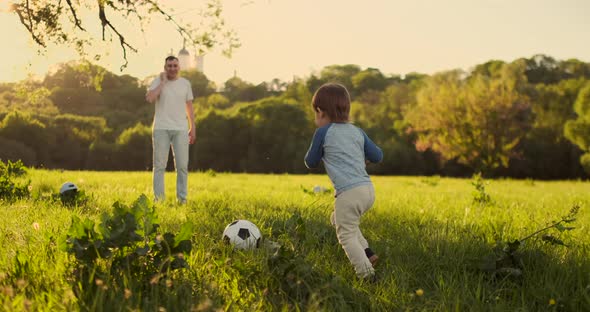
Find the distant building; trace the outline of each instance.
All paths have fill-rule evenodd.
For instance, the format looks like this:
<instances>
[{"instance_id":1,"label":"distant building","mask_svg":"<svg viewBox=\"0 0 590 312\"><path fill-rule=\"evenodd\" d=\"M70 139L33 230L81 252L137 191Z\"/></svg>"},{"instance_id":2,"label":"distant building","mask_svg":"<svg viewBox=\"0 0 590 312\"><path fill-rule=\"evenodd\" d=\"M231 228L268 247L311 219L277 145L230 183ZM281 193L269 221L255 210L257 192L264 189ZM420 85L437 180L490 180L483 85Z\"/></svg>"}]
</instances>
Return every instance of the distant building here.
<instances>
[{"instance_id":1,"label":"distant building","mask_svg":"<svg viewBox=\"0 0 590 312\"><path fill-rule=\"evenodd\" d=\"M200 54L202 55L196 55L195 57L196 69L201 72L204 73L204 55Z\"/></svg>"},{"instance_id":2,"label":"distant building","mask_svg":"<svg viewBox=\"0 0 590 312\"><path fill-rule=\"evenodd\" d=\"M179 63L181 70L186 70L195 69L203 73L204 73L204 55L202 54L197 55L196 51L193 59L188 51L183 44L183 48L179 51L177 56L179 60ZM170 55L173 55L171 48Z\"/></svg>"},{"instance_id":3,"label":"distant building","mask_svg":"<svg viewBox=\"0 0 590 312\"><path fill-rule=\"evenodd\" d=\"M179 51L178 55L179 63L181 70L185 70L192 69L193 65L191 61L190 54L184 47Z\"/></svg>"}]
</instances>

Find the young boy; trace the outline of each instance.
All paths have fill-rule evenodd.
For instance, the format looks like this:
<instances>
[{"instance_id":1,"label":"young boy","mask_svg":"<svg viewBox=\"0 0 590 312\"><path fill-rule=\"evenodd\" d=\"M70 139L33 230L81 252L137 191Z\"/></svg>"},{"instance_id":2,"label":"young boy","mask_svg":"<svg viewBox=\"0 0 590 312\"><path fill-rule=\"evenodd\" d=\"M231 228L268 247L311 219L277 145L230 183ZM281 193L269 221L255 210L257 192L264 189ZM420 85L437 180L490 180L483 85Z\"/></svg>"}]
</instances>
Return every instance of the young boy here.
<instances>
[{"instance_id":1,"label":"young boy","mask_svg":"<svg viewBox=\"0 0 590 312\"><path fill-rule=\"evenodd\" d=\"M332 215L332 222L335 226L338 240L355 269L357 276L364 279L374 279L374 265L378 258L369 247L359 228L361 216L373 205L375 198L374 188L365 168L368 162L376 163L382 160L383 154L380 148L373 143L361 129L349 123L350 97L345 87L339 84L329 83L321 86L313 96L312 103L315 114L315 123L318 128L315 133L310 147L305 157L305 163L308 168L316 168L323 159L324 166L335 188L335 209Z\"/></svg>"}]
</instances>

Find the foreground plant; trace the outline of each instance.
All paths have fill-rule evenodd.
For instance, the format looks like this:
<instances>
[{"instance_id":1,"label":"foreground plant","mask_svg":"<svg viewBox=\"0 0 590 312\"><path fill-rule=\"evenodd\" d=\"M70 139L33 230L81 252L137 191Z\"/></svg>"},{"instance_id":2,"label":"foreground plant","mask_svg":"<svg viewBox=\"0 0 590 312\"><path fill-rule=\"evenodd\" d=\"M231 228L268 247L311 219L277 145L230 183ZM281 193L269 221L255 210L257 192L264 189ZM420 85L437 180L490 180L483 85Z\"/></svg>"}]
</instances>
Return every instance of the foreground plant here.
<instances>
[{"instance_id":1,"label":"foreground plant","mask_svg":"<svg viewBox=\"0 0 590 312\"><path fill-rule=\"evenodd\" d=\"M23 183L17 183L14 179L27 175L27 168L20 160L13 162L9 160L5 163L0 159L0 200L12 201L18 199L28 197L30 193L30 181Z\"/></svg>"},{"instance_id":2,"label":"foreground plant","mask_svg":"<svg viewBox=\"0 0 590 312\"><path fill-rule=\"evenodd\" d=\"M178 235L168 232L161 234L154 207L145 195L141 195L130 207L118 202L113 203L113 214L104 214L99 225L89 219L82 220L74 216L66 238L61 245L62 249L75 256L76 266L73 272L73 280L74 293L84 303L89 304L94 300L97 290L106 285L114 288L114 292L124 293L125 289L133 288L143 292L147 290L153 285L158 285L161 280L169 281L168 277L173 270L189 267L185 258L190 252L192 248L191 238L193 231L193 226L190 222L183 224Z\"/></svg>"},{"instance_id":3,"label":"foreground plant","mask_svg":"<svg viewBox=\"0 0 590 312\"><path fill-rule=\"evenodd\" d=\"M559 233L573 230L576 227L564 225L574 222L580 209L579 204L574 204L567 215L563 216L558 220L552 222L545 227L536 231L531 234L519 239L510 242L506 242L502 248L498 248L494 254L485 258L481 266L483 271L491 273L495 276L505 276L520 277L523 273L523 263L520 252L520 248L525 241L548 231L553 230ZM540 237L543 241L553 245L568 246L559 238L550 234L544 234Z\"/></svg>"},{"instance_id":4,"label":"foreground plant","mask_svg":"<svg viewBox=\"0 0 590 312\"><path fill-rule=\"evenodd\" d=\"M471 184L476 188L473 192L473 202L476 203L483 205L486 205L492 202L491 196L487 193L485 189L485 185L487 184L484 180L481 174L482 173L478 173L473 176Z\"/></svg>"}]
</instances>

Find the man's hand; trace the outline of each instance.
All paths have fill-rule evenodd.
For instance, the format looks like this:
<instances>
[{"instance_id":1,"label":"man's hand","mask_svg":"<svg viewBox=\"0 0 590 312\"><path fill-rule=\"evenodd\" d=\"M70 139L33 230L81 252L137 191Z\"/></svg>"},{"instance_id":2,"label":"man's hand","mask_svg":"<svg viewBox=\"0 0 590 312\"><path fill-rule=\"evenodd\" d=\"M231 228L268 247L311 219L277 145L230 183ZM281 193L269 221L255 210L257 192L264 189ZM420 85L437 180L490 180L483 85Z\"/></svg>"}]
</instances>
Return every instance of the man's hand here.
<instances>
[{"instance_id":1,"label":"man's hand","mask_svg":"<svg viewBox=\"0 0 590 312\"><path fill-rule=\"evenodd\" d=\"M162 83L166 83L168 81L167 76L165 72L161 72L160 75L160 82Z\"/></svg>"},{"instance_id":2,"label":"man's hand","mask_svg":"<svg viewBox=\"0 0 590 312\"><path fill-rule=\"evenodd\" d=\"M146 101L150 103L155 103L160 94L162 90L162 89L168 80L165 72L161 72L159 77L160 79L160 83L155 89L149 90L146 94Z\"/></svg>"},{"instance_id":3,"label":"man's hand","mask_svg":"<svg viewBox=\"0 0 590 312\"><path fill-rule=\"evenodd\" d=\"M194 128L191 128L189 131L189 144L194 144L194 143L196 140L196 132Z\"/></svg>"}]
</instances>

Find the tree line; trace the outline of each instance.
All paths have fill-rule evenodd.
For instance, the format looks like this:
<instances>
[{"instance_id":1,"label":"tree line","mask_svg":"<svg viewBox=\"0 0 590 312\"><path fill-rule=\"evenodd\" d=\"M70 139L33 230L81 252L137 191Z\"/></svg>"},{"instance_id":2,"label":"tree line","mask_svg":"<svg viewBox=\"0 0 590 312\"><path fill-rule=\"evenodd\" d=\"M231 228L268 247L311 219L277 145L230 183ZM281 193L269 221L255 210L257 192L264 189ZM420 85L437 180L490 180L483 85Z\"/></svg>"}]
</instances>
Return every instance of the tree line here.
<instances>
[{"instance_id":1,"label":"tree line","mask_svg":"<svg viewBox=\"0 0 590 312\"><path fill-rule=\"evenodd\" d=\"M191 146L189 168L193 170L270 173L308 173L302 161L314 131L313 114L310 105L313 92L324 82L340 82L348 88L353 99L351 119L365 130L384 151L385 161L368 169L375 174L467 176L479 171L489 176L546 179L566 179L587 178L590 173L590 64L575 59L557 60L544 54L507 62L493 60L476 66L469 71L451 70L430 75L411 73L404 76L383 74L379 69L348 64L328 66L310 76L289 81L274 80L256 85L234 76L218 87L199 71L181 72L182 76L190 80L195 94L196 145ZM144 100L146 86L152 78L140 79L127 75L117 75L103 68L85 61L63 63L40 80L28 79L13 83L0 84L0 160L21 160L27 165L37 167L94 170L151 170L151 125L154 107Z\"/></svg>"}]
</instances>

